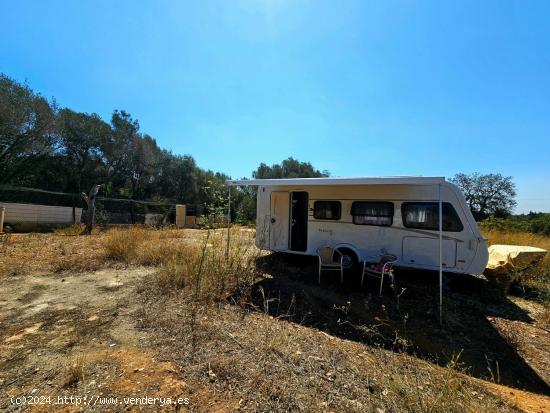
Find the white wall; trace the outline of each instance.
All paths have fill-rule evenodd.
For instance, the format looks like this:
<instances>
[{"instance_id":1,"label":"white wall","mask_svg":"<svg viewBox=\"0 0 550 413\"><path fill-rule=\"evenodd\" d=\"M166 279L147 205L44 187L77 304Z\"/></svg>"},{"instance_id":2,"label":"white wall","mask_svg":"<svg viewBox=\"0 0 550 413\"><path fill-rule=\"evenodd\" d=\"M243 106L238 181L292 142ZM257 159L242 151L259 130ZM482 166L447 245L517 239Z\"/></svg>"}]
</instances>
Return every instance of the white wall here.
<instances>
[{"instance_id":1,"label":"white wall","mask_svg":"<svg viewBox=\"0 0 550 413\"><path fill-rule=\"evenodd\" d=\"M52 206L30 204L10 203L4 203L0 202L0 207L6 207L4 223L6 224L26 223L33 224L73 224L73 218L72 207ZM75 208L76 221L80 223L80 219L82 212L82 208Z\"/></svg>"}]
</instances>

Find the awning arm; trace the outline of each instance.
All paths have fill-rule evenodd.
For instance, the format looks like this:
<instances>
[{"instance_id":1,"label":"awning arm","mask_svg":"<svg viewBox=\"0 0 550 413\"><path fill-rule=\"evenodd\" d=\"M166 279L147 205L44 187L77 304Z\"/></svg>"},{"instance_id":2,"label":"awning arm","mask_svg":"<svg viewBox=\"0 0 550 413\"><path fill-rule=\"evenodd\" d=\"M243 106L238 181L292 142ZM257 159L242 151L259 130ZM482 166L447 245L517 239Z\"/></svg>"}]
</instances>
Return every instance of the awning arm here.
<instances>
[{"instance_id":1,"label":"awning arm","mask_svg":"<svg viewBox=\"0 0 550 413\"><path fill-rule=\"evenodd\" d=\"M439 317L440 325L442 322L442 292L443 270L443 265L442 261L443 253L442 255L443 250L442 245L442 215L443 217L442 207L441 188L441 184L438 185L439 213Z\"/></svg>"},{"instance_id":2,"label":"awning arm","mask_svg":"<svg viewBox=\"0 0 550 413\"><path fill-rule=\"evenodd\" d=\"M227 233L226 256L226 260L230 259L229 258L230 238L231 217L231 186L228 185L228 196L227 217Z\"/></svg>"}]
</instances>

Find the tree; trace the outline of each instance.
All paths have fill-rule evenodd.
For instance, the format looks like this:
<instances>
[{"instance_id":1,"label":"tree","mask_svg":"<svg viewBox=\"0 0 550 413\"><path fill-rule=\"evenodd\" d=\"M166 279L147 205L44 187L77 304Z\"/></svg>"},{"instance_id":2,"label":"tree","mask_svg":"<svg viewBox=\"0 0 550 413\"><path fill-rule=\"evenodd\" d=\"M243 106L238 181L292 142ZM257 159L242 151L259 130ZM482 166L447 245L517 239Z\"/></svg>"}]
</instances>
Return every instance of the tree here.
<instances>
[{"instance_id":1,"label":"tree","mask_svg":"<svg viewBox=\"0 0 550 413\"><path fill-rule=\"evenodd\" d=\"M128 157L128 168L131 187L130 198L134 199L140 197L145 188L153 183L156 177L156 171L158 167L159 157L159 149L154 139L150 136L146 134L144 136L134 135L131 139L129 147L130 153Z\"/></svg>"},{"instance_id":2,"label":"tree","mask_svg":"<svg viewBox=\"0 0 550 413\"><path fill-rule=\"evenodd\" d=\"M110 192L116 189L126 189L124 195L128 195L129 189L124 187L133 177L132 159L132 144L139 131L139 124L137 120L132 119L131 115L123 110L114 110L111 120L111 134L103 149L105 159L108 185L105 191Z\"/></svg>"},{"instance_id":3,"label":"tree","mask_svg":"<svg viewBox=\"0 0 550 413\"><path fill-rule=\"evenodd\" d=\"M462 190L472 212L476 218L482 219L492 214L498 216L507 215L511 213L516 205L516 188L511 176L505 177L499 173L495 174L486 174L474 173L469 175L462 173L457 173L450 181L456 185Z\"/></svg>"},{"instance_id":4,"label":"tree","mask_svg":"<svg viewBox=\"0 0 550 413\"><path fill-rule=\"evenodd\" d=\"M57 118L57 131L61 148L60 152L64 158L64 163L69 173L70 191L80 193L83 188L87 188L100 179L103 173L103 156L102 147L108 141L111 131L109 126L96 114L77 113L69 109L62 109Z\"/></svg>"},{"instance_id":5,"label":"tree","mask_svg":"<svg viewBox=\"0 0 550 413\"><path fill-rule=\"evenodd\" d=\"M308 162L301 162L291 157L287 158L289 159L283 160L281 164L274 164L271 166L261 163L253 173L253 177L257 179L298 178L327 177L330 175L328 171L324 170L322 172L316 169Z\"/></svg>"},{"instance_id":6,"label":"tree","mask_svg":"<svg viewBox=\"0 0 550 413\"><path fill-rule=\"evenodd\" d=\"M11 183L18 178L22 178L36 170L38 163L45 160L56 148L54 129L55 104L50 104L46 99L35 93L26 85L21 84L0 73L0 184Z\"/></svg>"},{"instance_id":7,"label":"tree","mask_svg":"<svg viewBox=\"0 0 550 413\"><path fill-rule=\"evenodd\" d=\"M274 164L269 166L262 162L252 174L254 178L259 179L303 178L329 177L330 173L325 170L321 171L313 167L311 163L307 162L301 162L291 157L282 161L281 164ZM234 211L237 222L246 223L254 220L256 216L256 199L257 191L256 187L238 187L232 194L234 201Z\"/></svg>"},{"instance_id":8,"label":"tree","mask_svg":"<svg viewBox=\"0 0 550 413\"><path fill-rule=\"evenodd\" d=\"M234 212L236 222L243 224L247 224L254 221L256 217L257 203L257 188L254 186L243 186L241 187L232 187L232 198L234 201L234 207L232 212Z\"/></svg>"}]
</instances>

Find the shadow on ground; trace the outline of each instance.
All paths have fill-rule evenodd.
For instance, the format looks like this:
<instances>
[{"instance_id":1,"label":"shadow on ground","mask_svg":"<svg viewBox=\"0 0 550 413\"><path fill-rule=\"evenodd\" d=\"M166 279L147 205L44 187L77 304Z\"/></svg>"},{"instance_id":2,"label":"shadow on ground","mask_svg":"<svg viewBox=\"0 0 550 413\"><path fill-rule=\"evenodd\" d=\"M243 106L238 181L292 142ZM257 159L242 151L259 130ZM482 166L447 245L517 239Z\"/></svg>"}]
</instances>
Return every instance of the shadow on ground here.
<instances>
[{"instance_id":1,"label":"shadow on ground","mask_svg":"<svg viewBox=\"0 0 550 413\"><path fill-rule=\"evenodd\" d=\"M550 387L518 354L516 350L492 325L486 317L495 317L526 322L532 321L526 312L488 285L485 280L470 276L446 274L444 286L444 322L440 324L438 318L438 273L426 271L396 271L397 287L393 290L387 285L381 298L378 294L379 280L367 279L365 287L361 288L358 276L348 275L343 285L339 283L339 274L324 273L321 287L317 282L316 258L276 253L258 258L258 264L264 273L272 276L257 283L253 288L251 302L254 309L307 326L316 328L335 336L397 351L404 351L445 367L451 360L457 360L469 375L484 379L493 380L505 385L544 394L550 394Z\"/></svg>"}]
</instances>

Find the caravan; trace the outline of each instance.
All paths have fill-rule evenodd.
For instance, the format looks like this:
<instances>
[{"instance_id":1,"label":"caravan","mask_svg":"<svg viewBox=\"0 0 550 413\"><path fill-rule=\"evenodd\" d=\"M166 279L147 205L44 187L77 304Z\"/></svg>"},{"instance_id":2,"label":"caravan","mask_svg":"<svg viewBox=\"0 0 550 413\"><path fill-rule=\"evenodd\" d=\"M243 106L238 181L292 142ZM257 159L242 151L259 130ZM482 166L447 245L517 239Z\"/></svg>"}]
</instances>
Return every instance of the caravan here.
<instances>
[{"instance_id":1,"label":"caravan","mask_svg":"<svg viewBox=\"0 0 550 413\"><path fill-rule=\"evenodd\" d=\"M256 244L261 249L308 255L317 255L319 248L329 246L343 253L343 266L348 269L370 257L385 253L397 256L396 266L408 268L433 270L469 274L481 274L486 266L488 258L488 248L461 192L456 186L439 177L386 177L366 178L318 178L235 180L228 181L229 186L250 185L257 186L257 227Z\"/></svg>"}]
</instances>

